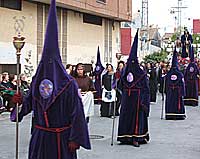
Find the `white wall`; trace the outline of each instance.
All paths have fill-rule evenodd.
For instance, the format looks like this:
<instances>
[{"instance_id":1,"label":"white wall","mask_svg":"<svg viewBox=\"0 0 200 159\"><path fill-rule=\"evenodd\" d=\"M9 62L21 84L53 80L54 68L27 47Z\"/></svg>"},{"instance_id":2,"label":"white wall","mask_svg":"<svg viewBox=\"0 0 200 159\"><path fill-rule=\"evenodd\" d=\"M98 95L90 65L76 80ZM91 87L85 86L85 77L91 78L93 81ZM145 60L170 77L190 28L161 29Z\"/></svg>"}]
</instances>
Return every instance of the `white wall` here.
<instances>
[{"instance_id":1,"label":"white wall","mask_svg":"<svg viewBox=\"0 0 200 159\"><path fill-rule=\"evenodd\" d=\"M103 53L103 48L104 40L103 42L104 36L104 28L103 24L102 26L84 23L83 22L82 14L76 13L72 11L68 11L67 32L67 59L68 63L75 64L80 63L78 62L87 63L91 63L92 59L96 61L97 48L99 44L101 55L102 57Z\"/></svg>"},{"instance_id":2,"label":"white wall","mask_svg":"<svg viewBox=\"0 0 200 159\"><path fill-rule=\"evenodd\" d=\"M72 11L68 11L67 30L67 59L68 63L75 64L80 63L78 62L85 63L91 63L91 60L94 60L96 64L97 47L99 46L100 48L101 61L105 66L104 59L104 19L102 22L102 26L85 23L83 23L83 18L81 13L75 13ZM117 64L116 53L120 53L120 37L119 26L119 22L115 22L112 31L112 63L115 67Z\"/></svg>"},{"instance_id":3,"label":"white wall","mask_svg":"<svg viewBox=\"0 0 200 159\"><path fill-rule=\"evenodd\" d=\"M22 52L21 58L22 68L22 73L24 69L23 65L26 64L25 58L27 57L27 54L30 50L32 55L31 58L32 64L34 65L34 69L36 69L37 45L37 8L36 4L31 3L23 1L22 2L22 11L21 11L10 9L0 7L0 21L2 22L0 26L0 64L16 64L16 51L14 47L12 42L14 36L17 36L16 27L17 29L19 25L22 29L23 30L20 30L21 34L27 39L25 39L26 43L24 47L21 52Z\"/></svg>"}]
</instances>

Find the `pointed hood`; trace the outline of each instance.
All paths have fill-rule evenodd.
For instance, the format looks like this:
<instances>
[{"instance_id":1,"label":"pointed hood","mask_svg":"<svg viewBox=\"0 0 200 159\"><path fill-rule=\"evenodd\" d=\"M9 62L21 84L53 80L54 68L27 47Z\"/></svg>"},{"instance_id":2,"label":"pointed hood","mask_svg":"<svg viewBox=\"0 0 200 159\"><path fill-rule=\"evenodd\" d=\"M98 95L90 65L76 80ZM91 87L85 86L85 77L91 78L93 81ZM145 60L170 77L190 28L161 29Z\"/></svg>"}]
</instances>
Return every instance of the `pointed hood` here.
<instances>
[{"instance_id":1,"label":"pointed hood","mask_svg":"<svg viewBox=\"0 0 200 159\"><path fill-rule=\"evenodd\" d=\"M135 35L133 43L131 49L128 60L127 59L127 63L132 62L136 63L134 62L138 63L137 51L138 47L138 28L136 34L137 35Z\"/></svg>"},{"instance_id":2,"label":"pointed hood","mask_svg":"<svg viewBox=\"0 0 200 159\"><path fill-rule=\"evenodd\" d=\"M47 26L46 30L44 46L43 50L42 59L43 61L46 58L56 58L61 61L60 53L59 49L58 40L58 32L57 23L56 6L56 0L51 0L51 3L49 11Z\"/></svg>"},{"instance_id":3,"label":"pointed hood","mask_svg":"<svg viewBox=\"0 0 200 159\"><path fill-rule=\"evenodd\" d=\"M190 58L190 62L194 62L194 51L193 46L190 46L189 51Z\"/></svg>"},{"instance_id":4,"label":"pointed hood","mask_svg":"<svg viewBox=\"0 0 200 159\"><path fill-rule=\"evenodd\" d=\"M170 67L174 68L178 68L178 65L177 52L175 47L173 54L172 61L172 66Z\"/></svg>"},{"instance_id":5,"label":"pointed hood","mask_svg":"<svg viewBox=\"0 0 200 159\"><path fill-rule=\"evenodd\" d=\"M137 55L138 41L138 30L137 30L134 40L133 44L132 45L129 57L127 60L127 63L123 73L122 74L122 79L124 82L128 87L132 85L137 79L142 78L140 77L145 75L144 71L140 68Z\"/></svg>"},{"instance_id":6,"label":"pointed hood","mask_svg":"<svg viewBox=\"0 0 200 159\"><path fill-rule=\"evenodd\" d=\"M41 105L43 110L46 110L65 89L68 84L71 77L67 74L65 69L62 63L59 49L58 40L57 15L56 17L56 4L55 0L51 0L51 3L49 11L48 21L46 30L44 46L42 54L42 57L37 69L35 76L33 78L31 86L31 90L33 98L37 100L40 104Z\"/></svg>"},{"instance_id":7,"label":"pointed hood","mask_svg":"<svg viewBox=\"0 0 200 159\"><path fill-rule=\"evenodd\" d=\"M98 45L97 54L97 58L96 65L102 65L100 55L100 50Z\"/></svg>"},{"instance_id":8,"label":"pointed hood","mask_svg":"<svg viewBox=\"0 0 200 159\"><path fill-rule=\"evenodd\" d=\"M102 72L104 69L103 64L102 66L100 55L100 50L98 45L97 54L97 59L96 63L95 72Z\"/></svg>"},{"instance_id":9,"label":"pointed hood","mask_svg":"<svg viewBox=\"0 0 200 159\"><path fill-rule=\"evenodd\" d=\"M95 97L96 99L100 99L102 94L102 90L101 77L102 73L104 69L104 68L101 62L100 55L100 50L98 45L97 54L97 59L95 68L93 74L95 77L95 81L94 83L95 89L97 92L95 93ZM95 101L98 102L100 101Z\"/></svg>"}]
</instances>

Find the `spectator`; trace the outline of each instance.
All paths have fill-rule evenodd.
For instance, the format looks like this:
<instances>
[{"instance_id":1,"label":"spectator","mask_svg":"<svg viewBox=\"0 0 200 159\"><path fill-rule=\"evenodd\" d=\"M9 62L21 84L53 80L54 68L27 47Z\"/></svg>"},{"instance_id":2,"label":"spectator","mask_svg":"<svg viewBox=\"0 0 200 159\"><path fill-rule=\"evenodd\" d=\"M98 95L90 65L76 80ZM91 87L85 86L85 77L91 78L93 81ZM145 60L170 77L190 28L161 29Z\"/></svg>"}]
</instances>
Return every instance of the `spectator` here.
<instances>
[{"instance_id":1,"label":"spectator","mask_svg":"<svg viewBox=\"0 0 200 159\"><path fill-rule=\"evenodd\" d=\"M94 96L92 92L90 92L95 90L93 82L91 78L85 74L85 69L82 63L78 63L76 66L75 73L75 78L78 84L78 86L82 94L82 100L84 108L84 112L86 117L87 124L89 121L89 117L93 115L94 115Z\"/></svg>"},{"instance_id":2,"label":"spectator","mask_svg":"<svg viewBox=\"0 0 200 159\"><path fill-rule=\"evenodd\" d=\"M73 69L72 71L73 68L71 64L67 64L66 67L66 72L70 75L72 75L72 73Z\"/></svg>"},{"instance_id":3,"label":"spectator","mask_svg":"<svg viewBox=\"0 0 200 159\"><path fill-rule=\"evenodd\" d=\"M102 95L102 101L100 111L102 117L111 117L115 114L113 114L114 109L114 105L116 94L115 90L114 90L116 86L116 82L115 75L113 68L114 67L110 64L107 64L106 67L107 72L102 76L102 86L103 90Z\"/></svg>"}]
</instances>

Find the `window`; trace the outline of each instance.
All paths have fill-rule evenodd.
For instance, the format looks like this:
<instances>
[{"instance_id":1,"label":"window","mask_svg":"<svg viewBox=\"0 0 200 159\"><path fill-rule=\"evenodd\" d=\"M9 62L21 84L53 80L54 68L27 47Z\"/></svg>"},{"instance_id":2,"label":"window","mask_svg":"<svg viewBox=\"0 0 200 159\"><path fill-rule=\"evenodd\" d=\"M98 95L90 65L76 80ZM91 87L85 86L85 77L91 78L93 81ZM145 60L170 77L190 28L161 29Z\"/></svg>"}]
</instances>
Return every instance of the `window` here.
<instances>
[{"instance_id":1,"label":"window","mask_svg":"<svg viewBox=\"0 0 200 159\"><path fill-rule=\"evenodd\" d=\"M21 10L22 2L22 0L0 0L0 7L3 7L11 9L20 10Z\"/></svg>"},{"instance_id":2,"label":"window","mask_svg":"<svg viewBox=\"0 0 200 159\"><path fill-rule=\"evenodd\" d=\"M112 63L112 50L113 52L112 46L113 42L112 41L112 25L113 21L106 19L105 18L104 32L105 30L104 35L104 62L108 63Z\"/></svg>"},{"instance_id":3,"label":"window","mask_svg":"<svg viewBox=\"0 0 200 159\"><path fill-rule=\"evenodd\" d=\"M94 15L87 14L83 14L83 21L84 23L88 23L98 25L102 25L102 18Z\"/></svg>"},{"instance_id":4,"label":"window","mask_svg":"<svg viewBox=\"0 0 200 159\"><path fill-rule=\"evenodd\" d=\"M106 0L97 0L97 2L102 3L106 3Z\"/></svg>"}]
</instances>

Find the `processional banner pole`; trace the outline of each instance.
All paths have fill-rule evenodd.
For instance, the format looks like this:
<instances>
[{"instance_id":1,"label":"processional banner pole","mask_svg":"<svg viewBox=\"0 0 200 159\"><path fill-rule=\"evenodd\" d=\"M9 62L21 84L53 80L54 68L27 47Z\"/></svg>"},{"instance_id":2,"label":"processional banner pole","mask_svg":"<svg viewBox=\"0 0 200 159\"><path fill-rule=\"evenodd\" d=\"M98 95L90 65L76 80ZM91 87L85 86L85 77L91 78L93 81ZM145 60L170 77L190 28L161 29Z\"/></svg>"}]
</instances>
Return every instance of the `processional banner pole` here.
<instances>
[{"instance_id":1,"label":"processional banner pole","mask_svg":"<svg viewBox=\"0 0 200 159\"><path fill-rule=\"evenodd\" d=\"M21 49L24 47L25 41L24 42L25 38L23 37L21 37L20 32L17 37L13 37L13 44L16 50L17 64L17 92L15 93L19 94L20 92L20 88L19 90L20 84L20 61ZM16 108L16 152L15 156L17 156L14 158L18 159L19 157L19 152L18 154L19 148L19 103L17 103L16 106L15 110Z\"/></svg>"}]
</instances>

